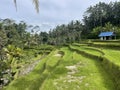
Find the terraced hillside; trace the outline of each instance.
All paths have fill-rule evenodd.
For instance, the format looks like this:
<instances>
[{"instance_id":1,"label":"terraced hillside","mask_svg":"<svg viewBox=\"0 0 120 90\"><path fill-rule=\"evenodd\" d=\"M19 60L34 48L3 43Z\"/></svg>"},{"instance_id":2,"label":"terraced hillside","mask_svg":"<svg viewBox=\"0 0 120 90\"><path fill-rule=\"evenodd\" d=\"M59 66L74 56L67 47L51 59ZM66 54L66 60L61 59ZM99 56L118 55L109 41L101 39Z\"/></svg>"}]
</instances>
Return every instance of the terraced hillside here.
<instances>
[{"instance_id":1,"label":"terraced hillside","mask_svg":"<svg viewBox=\"0 0 120 90\"><path fill-rule=\"evenodd\" d=\"M107 50L108 49L102 50L99 48L95 48L91 46L76 44L78 45L70 45L70 47L63 47L58 50L58 49L55 50L50 53L46 58L42 59L34 69L32 72L27 75L14 80L8 86L3 89L6 90L119 90L119 85L118 87L119 82L116 82L114 76L109 72L111 69L109 65L104 65L109 63L107 58L109 58L110 54L106 54ZM110 59L114 61L113 62L116 60ZM105 58L102 57L106 56L105 57Z\"/></svg>"},{"instance_id":2,"label":"terraced hillside","mask_svg":"<svg viewBox=\"0 0 120 90\"><path fill-rule=\"evenodd\" d=\"M91 44L92 46L100 48L99 47L105 48L112 49L112 48L117 50L120 49L120 40L113 40L111 41L93 41Z\"/></svg>"},{"instance_id":3,"label":"terraced hillside","mask_svg":"<svg viewBox=\"0 0 120 90\"><path fill-rule=\"evenodd\" d=\"M116 47L116 43L113 43L112 41L112 48L111 46L106 48L107 45L108 47L108 42L98 42L100 43L104 43L104 44L103 46L92 44L87 44L83 46L84 45L79 44L75 44L72 46L69 47L73 50L77 50L76 51L82 54L84 54L84 56L86 56L94 58L98 58L98 60L102 62L99 62L103 64L102 65L104 68L111 76L112 77L117 89L118 90L120 89L120 68L119 70L120 66L120 60L119 62L120 58L120 53L119 49L120 45ZM85 49L86 48L88 48L92 50L91 52L88 52L90 51ZM94 52L97 51L100 53L102 54L100 55L99 55L96 53ZM84 49L80 49L83 48L84 48Z\"/></svg>"}]
</instances>

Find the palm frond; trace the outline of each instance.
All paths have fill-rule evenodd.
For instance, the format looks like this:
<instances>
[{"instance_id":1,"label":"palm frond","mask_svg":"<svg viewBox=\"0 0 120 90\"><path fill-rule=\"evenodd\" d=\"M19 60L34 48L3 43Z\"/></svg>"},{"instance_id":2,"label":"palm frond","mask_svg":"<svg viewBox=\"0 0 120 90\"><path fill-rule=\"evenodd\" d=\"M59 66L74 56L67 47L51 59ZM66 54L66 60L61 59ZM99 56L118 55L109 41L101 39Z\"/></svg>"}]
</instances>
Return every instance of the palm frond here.
<instances>
[{"instance_id":1,"label":"palm frond","mask_svg":"<svg viewBox=\"0 0 120 90\"><path fill-rule=\"evenodd\" d=\"M36 8L37 13L39 13L39 0L33 0L33 4L35 5L35 10ZM17 0L13 0L15 5L16 10L17 12Z\"/></svg>"},{"instance_id":2,"label":"palm frond","mask_svg":"<svg viewBox=\"0 0 120 90\"><path fill-rule=\"evenodd\" d=\"M39 0L33 0L34 6L35 4L35 8L37 12L38 14L39 12Z\"/></svg>"},{"instance_id":3,"label":"palm frond","mask_svg":"<svg viewBox=\"0 0 120 90\"><path fill-rule=\"evenodd\" d=\"M18 1L14 0L14 2L16 10L17 12L17 2Z\"/></svg>"}]
</instances>

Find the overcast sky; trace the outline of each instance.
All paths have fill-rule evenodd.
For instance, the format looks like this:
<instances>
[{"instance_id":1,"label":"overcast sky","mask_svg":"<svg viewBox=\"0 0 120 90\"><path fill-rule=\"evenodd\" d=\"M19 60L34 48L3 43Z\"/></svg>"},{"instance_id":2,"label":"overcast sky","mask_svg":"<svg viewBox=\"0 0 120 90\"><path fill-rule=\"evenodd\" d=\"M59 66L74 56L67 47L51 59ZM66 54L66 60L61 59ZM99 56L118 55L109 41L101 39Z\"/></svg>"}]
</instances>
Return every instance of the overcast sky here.
<instances>
[{"instance_id":1,"label":"overcast sky","mask_svg":"<svg viewBox=\"0 0 120 90\"><path fill-rule=\"evenodd\" d=\"M17 9L18 7L17 13L14 5L13 0L0 0L0 18L4 19L5 18L9 18L13 19L17 21L22 21L22 20L28 23L28 24L32 24L35 25L35 24L40 26L42 31L48 31L49 29L54 27L59 24L64 24L68 23L72 20L81 20L83 15L86 10L90 5L94 5L98 3L99 2L104 2L109 3L111 1L120 1L118 0L39 0L40 2L40 10L39 14L37 14L34 8L34 6L32 2L32 0L17 0Z\"/></svg>"}]
</instances>

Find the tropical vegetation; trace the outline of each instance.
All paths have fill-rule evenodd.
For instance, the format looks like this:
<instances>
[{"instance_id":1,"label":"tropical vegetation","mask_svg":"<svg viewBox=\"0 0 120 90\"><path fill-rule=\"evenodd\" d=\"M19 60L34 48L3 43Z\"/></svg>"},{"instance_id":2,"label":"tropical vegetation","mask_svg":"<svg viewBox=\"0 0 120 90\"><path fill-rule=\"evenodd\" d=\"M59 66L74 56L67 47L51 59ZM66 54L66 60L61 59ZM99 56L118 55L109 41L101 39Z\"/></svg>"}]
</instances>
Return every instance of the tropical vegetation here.
<instances>
[{"instance_id":1,"label":"tropical vegetation","mask_svg":"<svg viewBox=\"0 0 120 90\"><path fill-rule=\"evenodd\" d=\"M99 90L120 90L120 60L119 62L120 54L120 28L119 21L120 17L119 13L120 9L120 2L112 2L108 3L100 2L97 4L88 8L84 14L83 21L78 20L72 21L67 24L58 25L53 29L48 32L41 31L39 26L29 25L23 21L17 22L9 18L5 19L0 19L0 88L4 90ZM99 33L104 31L110 31L115 32L116 36L117 36L115 40L111 40L101 41L98 37ZM37 12L38 10L39 12L38 5L39 7L38 0L33 0L36 5ZM16 0L14 0L15 4L16 6Z\"/></svg>"}]
</instances>

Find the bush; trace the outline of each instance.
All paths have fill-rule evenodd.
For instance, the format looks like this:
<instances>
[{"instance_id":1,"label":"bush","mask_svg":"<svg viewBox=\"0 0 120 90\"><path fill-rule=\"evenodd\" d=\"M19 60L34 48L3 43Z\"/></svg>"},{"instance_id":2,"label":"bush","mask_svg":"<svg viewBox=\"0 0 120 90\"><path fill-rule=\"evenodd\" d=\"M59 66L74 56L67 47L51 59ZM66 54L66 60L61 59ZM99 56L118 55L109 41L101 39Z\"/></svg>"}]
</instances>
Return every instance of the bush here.
<instances>
[{"instance_id":1,"label":"bush","mask_svg":"<svg viewBox=\"0 0 120 90\"><path fill-rule=\"evenodd\" d=\"M36 51L34 54L34 57L37 57L38 55L38 53Z\"/></svg>"}]
</instances>

